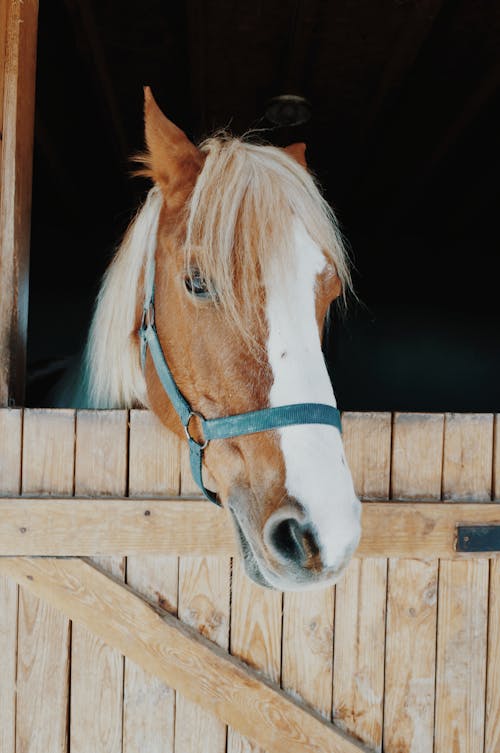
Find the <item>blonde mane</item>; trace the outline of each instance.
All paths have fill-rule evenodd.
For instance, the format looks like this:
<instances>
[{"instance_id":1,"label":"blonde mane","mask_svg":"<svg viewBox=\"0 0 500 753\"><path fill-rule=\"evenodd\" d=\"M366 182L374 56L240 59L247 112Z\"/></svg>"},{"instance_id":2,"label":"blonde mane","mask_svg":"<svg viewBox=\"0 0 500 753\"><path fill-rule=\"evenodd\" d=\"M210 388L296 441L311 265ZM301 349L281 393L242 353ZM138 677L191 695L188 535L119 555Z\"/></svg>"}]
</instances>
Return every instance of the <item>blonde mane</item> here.
<instances>
[{"instance_id":1,"label":"blonde mane","mask_svg":"<svg viewBox=\"0 0 500 753\"><path fill-rule=\"evenodd\" d=\"M214 290L216 300L242 336L251 342L253 334L248 332L249 311L261 297L270 259L277 260L284 265L290 263L293 240L293 219L300 220L311 237L335 266L344 290L350 287L348 260L333 211L322 196L314 178L283 150L272 146L254 144L222 134L209 138L200 145L206 159L186 208L185 269L196 267ZM148 261L154 256L162 195L158 186L149 191L146 201L136 216L105 275L97 300L85 354L83 378L88 406L100 408L121 408L147 404L146 387L140 364L138 339L134 331L138 296L144 299L140 284Z\"/></svg>"},{"instance_id":2,"label":"blonde mane","mask_svg":"<svg viewBox=\"0 0 500 753\"><path fill-rule=\"evenodd\" d=\"M88 405L97 408L123 408L147 404L145 380L141 370L138 339L134 330L138 296L142 294L140 282L145 266L155 251L159 216L163 199L159 187L155 186L149 192L142 208L138 212L105 275L97 299L84 357L84 381Z\"/></svg>"}]
</instances>

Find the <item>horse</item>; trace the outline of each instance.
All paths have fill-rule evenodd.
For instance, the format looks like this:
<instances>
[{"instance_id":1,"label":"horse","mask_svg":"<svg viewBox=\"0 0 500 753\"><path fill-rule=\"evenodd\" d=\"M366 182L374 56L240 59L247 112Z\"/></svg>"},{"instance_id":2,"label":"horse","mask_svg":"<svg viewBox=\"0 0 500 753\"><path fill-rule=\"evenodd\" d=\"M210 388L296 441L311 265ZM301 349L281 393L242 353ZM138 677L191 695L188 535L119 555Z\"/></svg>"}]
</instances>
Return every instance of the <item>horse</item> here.
<instances>
[{"instance_id":1,"label":"horse","mask_svg":"<svg viewBox=\"0 0 500 753\"><path fill-rule=\"evenodd\" d=\"M288 591L327 587L339 579L359 543L361 510L343 448L339 411L322 352L323 327L332 303L343 296L350 285L349 261L335 215L323 196L318 181L307 166L304 143L283 148L218 131L197 146L160 110L149 87L144 88L145 151L139 172L153 183L112 259L101 282L77 378L60 392L60 405L101 409L143 407L153 411L165 427L189 442L194 475L204 495L221 506L230 518L247 576L262 587Z\"/></svg>"}]
</instances>

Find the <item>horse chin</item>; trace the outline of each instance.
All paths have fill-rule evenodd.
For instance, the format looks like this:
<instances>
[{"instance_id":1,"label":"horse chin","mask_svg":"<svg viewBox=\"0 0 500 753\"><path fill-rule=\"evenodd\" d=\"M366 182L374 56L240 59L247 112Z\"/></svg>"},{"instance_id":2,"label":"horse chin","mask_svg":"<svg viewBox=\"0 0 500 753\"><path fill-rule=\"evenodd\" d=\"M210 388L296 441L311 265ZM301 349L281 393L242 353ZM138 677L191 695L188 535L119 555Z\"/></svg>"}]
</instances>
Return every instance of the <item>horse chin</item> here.
<instances>
[{"instance_id":1,"label":"horse chin","mask_svg":"<svg viewBox=\"0 0 500 753\"><path fill-rule=\"evenodd\" d=\"M246 573L249 578L258 585L270 589L274 589L270 582L265 578L260 567L257 559L252 549L234 512L231 510L232 515L238 539L241 557L242 557Z\"/></svg>"}]
</instances>

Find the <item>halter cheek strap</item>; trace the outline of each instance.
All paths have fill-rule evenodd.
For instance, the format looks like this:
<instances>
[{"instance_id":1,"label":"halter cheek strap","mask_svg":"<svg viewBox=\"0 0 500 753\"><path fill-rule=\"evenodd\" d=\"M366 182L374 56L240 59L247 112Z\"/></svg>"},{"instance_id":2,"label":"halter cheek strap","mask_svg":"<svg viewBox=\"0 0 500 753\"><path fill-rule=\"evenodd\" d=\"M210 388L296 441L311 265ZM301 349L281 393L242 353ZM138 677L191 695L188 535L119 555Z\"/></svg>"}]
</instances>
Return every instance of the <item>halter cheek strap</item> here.
<instances>
[{"instance_id":1,"label":"halter cheek strap","mask_svg":"<svg viewBox=\"0 0 500 753\"><path fill-rule=\"evenodd\" d=\"M145 305L139 332L141 343L141 365L144 372L147 350L148 348L161 384L177 413L184 427L189 446L191 470L194 479L206 498L215 504L221 506L216 494L204 487L202 474L203 452L210 441L262 432L267 430L302 424L314 424L331 425L341 431L340 413L336 407L319 403L302 403L275 407L212 419L206 419L191 407L178 388L168 365L159 340L154 321L154 288L148 301ZM190 434L190 422L193 417L197 417L202 433L203 441L199 442Z\"/></svg>"}]
</instances>

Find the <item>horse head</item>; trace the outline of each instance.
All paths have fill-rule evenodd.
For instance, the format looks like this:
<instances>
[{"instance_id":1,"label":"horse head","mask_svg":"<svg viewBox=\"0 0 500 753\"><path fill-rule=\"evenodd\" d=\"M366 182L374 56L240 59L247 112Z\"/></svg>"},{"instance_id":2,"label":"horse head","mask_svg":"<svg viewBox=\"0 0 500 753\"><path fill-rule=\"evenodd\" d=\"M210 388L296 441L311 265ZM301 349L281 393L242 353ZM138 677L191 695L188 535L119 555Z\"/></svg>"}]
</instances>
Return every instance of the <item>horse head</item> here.
<instances>
[{"instance_id":1,"label":"horse head","mask_svg":"<svg viewBox=\"0 0 500 753\"><path fill-rule=\"evenodd\" d=\"M198 414L209 420L302 403L337 407L320 342L328 309L349 282L347 260L334 217L305 163L304 144L281 149L219 134L196 146L159 109L148 88L145 92L145 170L155 183L105 278L93 323L87 367L95 402L108 405L147 405L169 429L185 439L185 427L166 392L152 355L143 351L144 369L140 369L140 331L144 302L154 288L154 329L176 386L190 407L189 434L200 446L204 441ZM302 423L210 441L203 451L203 486L214 491L232 521L248 576L261 585L290 591L329 585L339 577L357 546L360 534L360 508L344 453L339 426ZM104 348L102 331L115 327Z\"/></svg>"}]
</instances>

